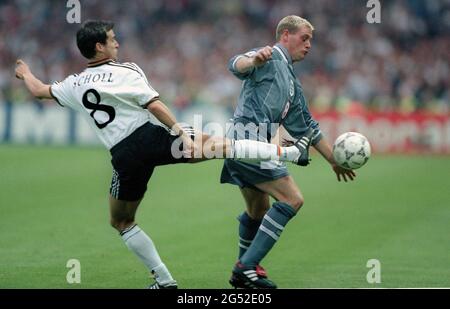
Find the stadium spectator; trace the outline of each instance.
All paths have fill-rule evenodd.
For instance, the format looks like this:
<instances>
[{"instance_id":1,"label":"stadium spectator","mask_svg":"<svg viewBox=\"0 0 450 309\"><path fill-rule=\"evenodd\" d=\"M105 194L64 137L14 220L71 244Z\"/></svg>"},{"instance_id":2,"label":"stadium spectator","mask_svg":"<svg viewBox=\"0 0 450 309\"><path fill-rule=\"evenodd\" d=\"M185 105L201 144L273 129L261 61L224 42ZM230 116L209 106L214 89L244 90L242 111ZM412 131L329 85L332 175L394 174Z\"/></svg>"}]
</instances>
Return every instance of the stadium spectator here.
<instances>
[{"instance_id":1,"label":"stadium spectator","mask_svg":"<svg viewBox=\"0 0 450 309\"><path fill-rule=\"evenodd\" d=\"M142 64L167 102L180 110L206 106L220 113L230 114L234 97L241 86L226 73L227 56L238 50L244 50L271 42L272 38L267 34L273 32L276 22L283 16L295 13L306 17L320 29L315 36L315 52L295 71L302 79L312 109L326 110L338 107L343 111L348 104L357 103L370 110L411 112L419 109L448 114L450 107L449 53L450 47L450 7L446 1L407 0L403 1L382 1L381 24L370 24L366 22L367 9L364 2L351 0L347 1L318 0L309 2L285 1L262 0L256 1L150 1L136 0L125 4L119 1L109 1L107 6L100 0L82 2L82 19L102 19L117 20L118 28L123 37L119 38L125 46L121 59L125 61L131 59ZM9 79L15 57L26 52L25 58L37 65L37 74L46 79L51 77L57 80L83 67L83 62L70 35L60 33L75 33L77 25L67 23L65 2L47 0L37 1L25 0L19 1L7 0L0 3L0 89L17 93L18 83Z\"/></svg>"}]
</instances>

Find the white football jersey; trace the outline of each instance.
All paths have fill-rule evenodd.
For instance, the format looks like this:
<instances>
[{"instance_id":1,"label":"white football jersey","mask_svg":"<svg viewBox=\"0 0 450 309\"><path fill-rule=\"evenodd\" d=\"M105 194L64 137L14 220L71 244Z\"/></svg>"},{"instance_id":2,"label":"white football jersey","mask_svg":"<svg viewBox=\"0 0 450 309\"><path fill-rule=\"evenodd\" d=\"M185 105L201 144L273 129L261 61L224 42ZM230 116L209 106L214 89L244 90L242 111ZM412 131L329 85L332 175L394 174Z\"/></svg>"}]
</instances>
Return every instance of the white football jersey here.
<instances>
[{"instance_id":1,"label":"white football jersey","mask_svg":"<svg viewBox=\"0 0 450 309\"><path fill-rule=\"evenodd\" d=\"M159 94L150 85L143 71L135 63L120 63L110 60L90 64L82 73L68 76L64 81L53 83L50 88L51 94L61 106L68 106L81 113L106 147L110 149L145 123L150 120L150 114L145 107L150 102L159 98Z\"/></svg>"}]
</instances>

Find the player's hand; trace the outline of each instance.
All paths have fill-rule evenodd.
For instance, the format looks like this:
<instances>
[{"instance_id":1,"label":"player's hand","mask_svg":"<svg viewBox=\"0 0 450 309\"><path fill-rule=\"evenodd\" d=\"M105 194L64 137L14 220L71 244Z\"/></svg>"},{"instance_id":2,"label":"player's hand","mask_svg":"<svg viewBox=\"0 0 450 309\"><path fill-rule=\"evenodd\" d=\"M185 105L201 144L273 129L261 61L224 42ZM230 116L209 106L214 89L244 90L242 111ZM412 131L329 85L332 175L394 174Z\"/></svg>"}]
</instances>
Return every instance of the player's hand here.
<instances>
[{"instance_id":1,"label":"player's hand","mask_svg":"<svg viewBox=\"0 0 450 309\"><path fill-rule=\"evenodd\" d=\"M25 75L31 72L28 66L23 60L19 59L16 62L15 75L17 78L23 80Z\"/></svg>"},{"instance_id":2,"label":"player's hand","mask_svg":"<svg viewBox=\"0 0 450 309\"><path fill-rule=\"evenodd\" d=\"M197 148L194 142L191 138L190 136L189 136L185 133L184 132L181 136L182 141L183 145L183 151L182 151L184 159L185 158L194 158L194 156L197 150Z\"/></svg>"},{"instance_id":3,"label":"player's hand","mask_svg":"<svg viewBox=\"0 0 450 309\"><path fill-rule=\"evenodd\" d=\"M355 172L352 170L345 169L335 164L333 164L332 167L337 176L337 180L340 181L341 181L341 177L346 183L347 181L347 176L352 182L356 176Z\"/></svg>"},{"instance_id":4,"label":"player's hand","mask_svg":"<svg viewBox=\"0 0 450 309\"><path fill-rule=\"evenodd\" d=\"M265 46L265 47L257 51L255 55L253 57L253 65L256 67L258 67L264 64L269 60L273 57L272 56L273 48L270 46Z\"/></svg>"}]
</instances>

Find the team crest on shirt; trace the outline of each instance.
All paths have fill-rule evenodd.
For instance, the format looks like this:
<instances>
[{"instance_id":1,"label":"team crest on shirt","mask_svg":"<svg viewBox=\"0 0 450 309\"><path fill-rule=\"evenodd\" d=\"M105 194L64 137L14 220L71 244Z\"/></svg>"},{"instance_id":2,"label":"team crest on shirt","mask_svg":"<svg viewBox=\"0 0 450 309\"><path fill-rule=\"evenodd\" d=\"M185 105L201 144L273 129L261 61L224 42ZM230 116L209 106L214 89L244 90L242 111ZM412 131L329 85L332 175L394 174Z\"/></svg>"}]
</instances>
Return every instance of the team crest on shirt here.
<instances>
[{"instance_id":1,"label":"team crest on shirt","mask_svg":"<svg viewBox=\"0 0 450 309\"><path fill-rule=\"evenodd\" d=\"M291 79L290 82L289 93L290 97L293 97L295 92L294 83Z\"/></svg>"},{"instance_id":2,"label":"team crest on shirt","mask_svg":"<svg viewBox=\"0 0 450 309\"><path fill-rule=\"evenodd\" d=\"M290 101L287 101L287 102L284 109L282 113L281 119L284 119L286 116L289 110L290 106Z\"/></svg>"}]
</instances>

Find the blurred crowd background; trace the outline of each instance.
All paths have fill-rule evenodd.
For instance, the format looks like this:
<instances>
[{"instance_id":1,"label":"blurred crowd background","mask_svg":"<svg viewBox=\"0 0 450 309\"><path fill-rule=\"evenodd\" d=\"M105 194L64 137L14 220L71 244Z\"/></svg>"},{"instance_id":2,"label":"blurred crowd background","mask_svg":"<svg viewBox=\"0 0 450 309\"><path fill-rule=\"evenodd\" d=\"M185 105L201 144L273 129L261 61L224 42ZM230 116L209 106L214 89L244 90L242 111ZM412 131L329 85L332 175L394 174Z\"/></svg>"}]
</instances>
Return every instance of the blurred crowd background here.
<instances>
[{"instance_id":1,"label":"blurred crowd background","mask_svg":"<svg viewBox=\"0 0 450 309\"><path fill-rule=\"evenodd\" d=\"M413 0L381 1L381 23L369 24L366 19L367 12L366 1L349 0L345 1L325 0L304 1L256 0L241 1L235 0L133 0L127 1L81 0L81 22L90 19L107 19L116 22L115 31L121 46L119 50L120 61L132 61L142 67L151 83L165 102L179 114L197 109L231 115L242 84L227 71L227 61L234 55L256 47L275 44L275 27L282 17L293 14L307 18L315 27L312 49L305 60L295 66L298 77L304 86L311 109L318 111L337 110L344 113L353 108L375 111L398 111L408 114L420 110L431 113L446 114L450 112L449 74L450 46L450 0ZM80 24L69 24L66 20L67 11L65 0L1 0L0 8L0 102L14 102L33 101L20 83L13 77L15 59L19 57L27 60L38 77L47 82L63 79L67 75L82 71L87 63L76 47L75 34Z\"/></svg>"}]
</instances>

